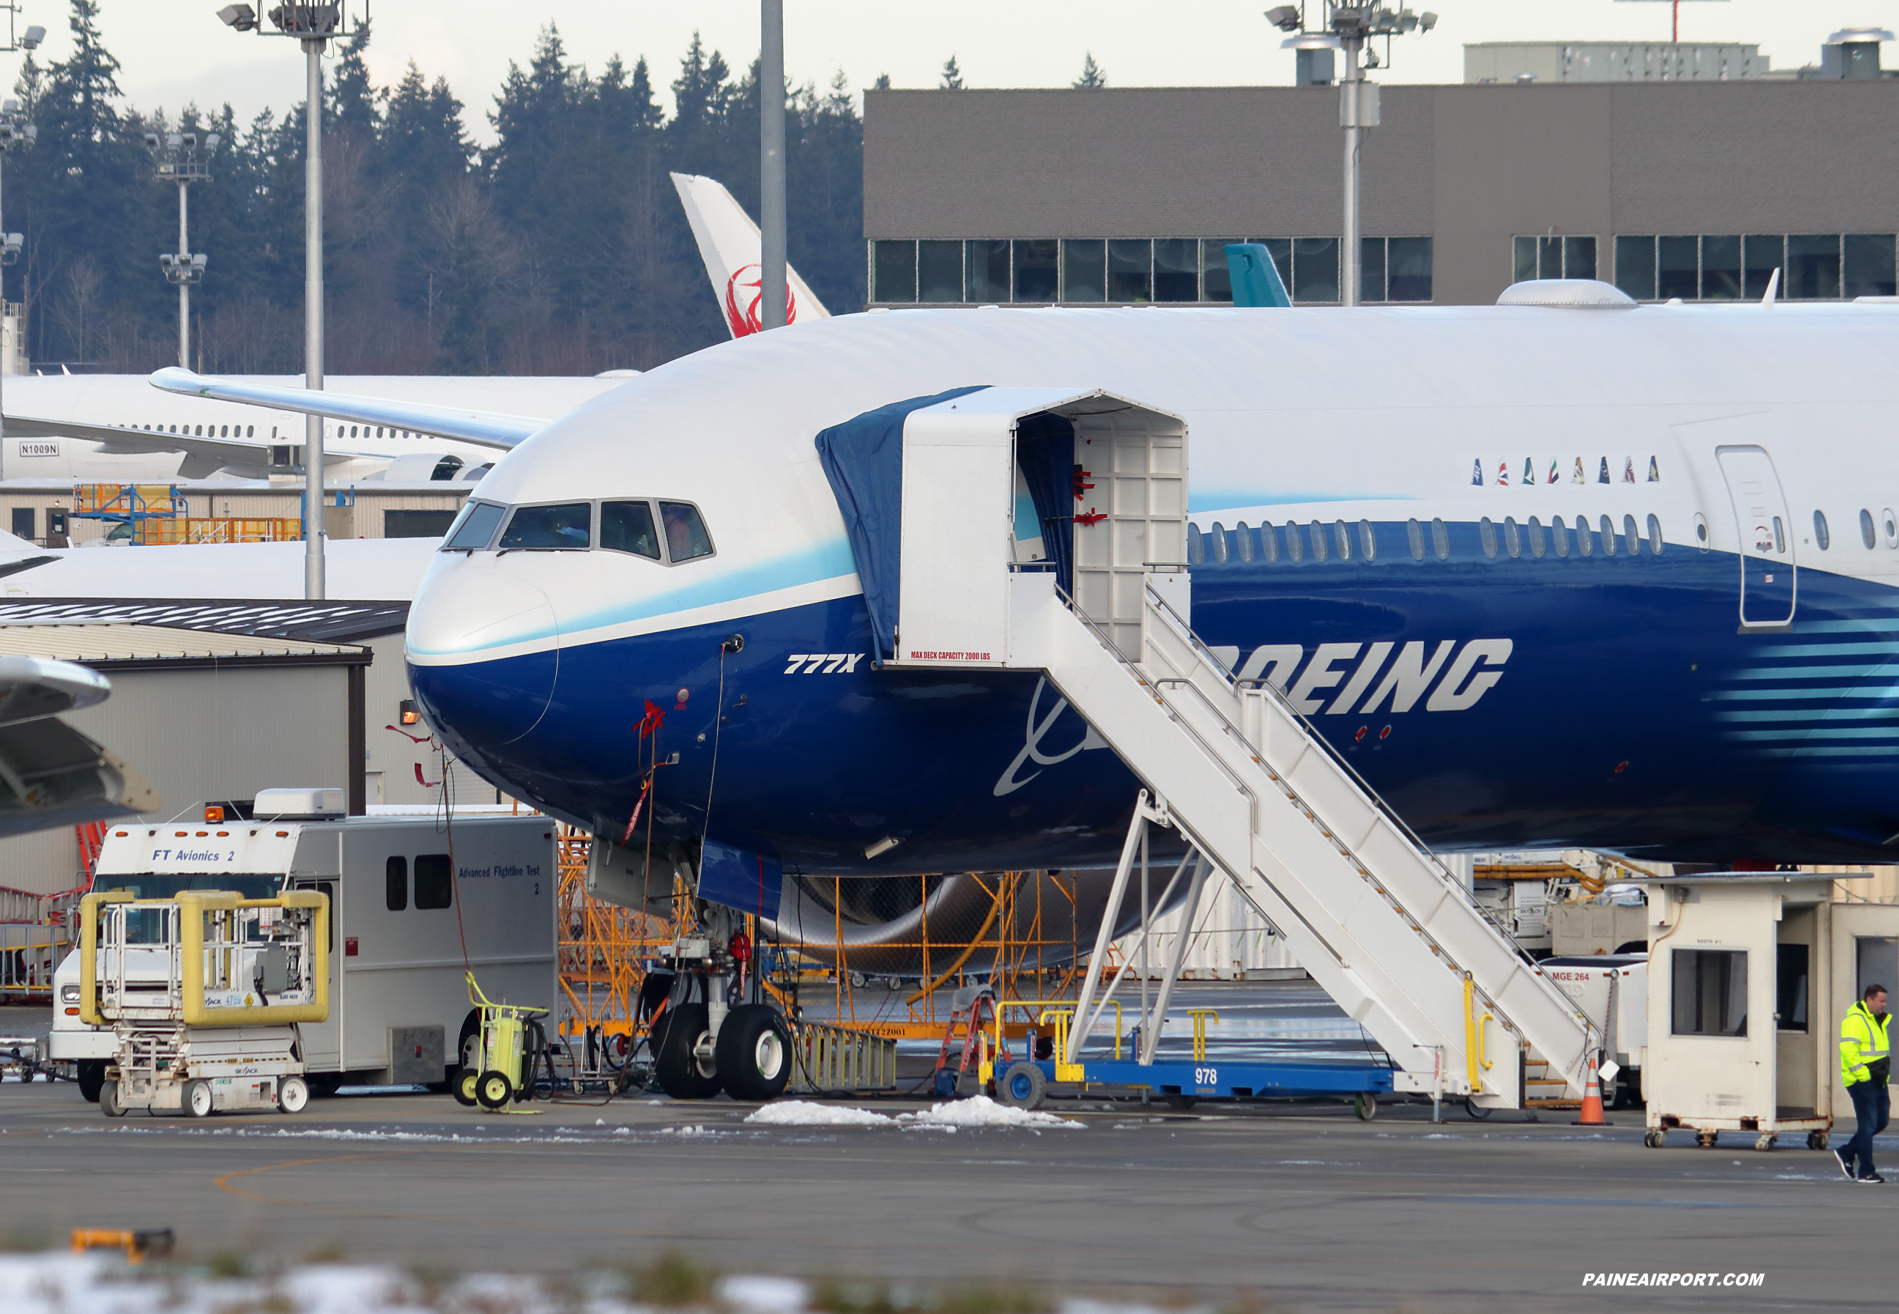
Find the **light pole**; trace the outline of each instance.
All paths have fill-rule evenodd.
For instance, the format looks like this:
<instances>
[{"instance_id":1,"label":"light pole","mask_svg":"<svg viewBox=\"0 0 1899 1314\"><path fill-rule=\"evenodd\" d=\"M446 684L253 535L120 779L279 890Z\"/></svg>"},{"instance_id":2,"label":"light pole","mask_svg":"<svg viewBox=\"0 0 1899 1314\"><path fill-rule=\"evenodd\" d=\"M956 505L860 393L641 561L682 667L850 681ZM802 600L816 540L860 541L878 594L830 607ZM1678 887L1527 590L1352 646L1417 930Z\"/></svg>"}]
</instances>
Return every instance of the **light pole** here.
<instances>
[{"instance_id":1,"label":"light pole","mask_svg":"<svg viewBox=\"0 0 1899 1314\"><path fill-rule=\"evenodd\" d=\"M320 0L316 3L287 0L268 11L268 19L278 35L299 39L306 56L306 212L305 221L306 293L305 322L306 389L321 390L323 386L324 328L322 250L321 59L327 40L348 35L348 19L341 0ZM312 414L306 418L305 468L306 476L304 535L306 544L305 599L322 600L325 595L323 508L324 488L324 417ZM269 35L259 23L256 10L248 3L229 4L218 11L218 18L239 32L254 31ZM369 4L364 0L364 23Z\"/></svg>"},{"instance_id":2,"label":"light pole","mask_svg":"<svg viewBox=\"0 0 1899 1314\"><path fill-rule=\"evenodd\" d=\"M0 178L3 178L3 161L6 153L31 148L37 136L37 127L26 120L14 99L6 99L0 106ZM19 349L18 337L23 327L18 316L13 316L13 328L10 334L5 331L7 319L4 292L0 287L0 378L4 377L12 357ZM17 263L23 251L23 234L0 232L0 268ZM4 404L0 401L0 438L4 438ZM4 457L0 454L0 474L4 473ZM29 30L29 35L44 31L38 28Z\"/></svg>"},{"instance_id":3,"label":"light pole","mask_svg":"<svg viewBox=\"0 0 1899 1314\"><path fill-rule=\"evenodd\" d=\"M4 154L9 151L30 148L37 136L37 127L27 121L15 100L9 99L0 104L0 175L3 175ZM19 11L17 3L1 4L8 16L8 40L0 50L9 53L21 50L30 52L38 47L45 37L45 28L34 24L16 37L13 26ZM0 378L3 378L11 356L20 350L18 339L24 326L19 316L15 316L13 333L10 338L4 330L6 320L3 284L0 284ZM17 262L23 250L23 235L0 232L0 268ZM4 438L4 403L0 400L0 439ZM0 478L4 478L4 443L0 441Z\"/></svg>"},{"instance_id":4,"label":"light pole","mask_svg":"<svg viewBox=\"0 0 1899 1314\"><path fill-rule=\"evenodd\" d=\"M1352 307L1361 304L1362 263L1360 194L1362 130L1380 125L1379 87L1364 78L1364 69L1381 67L1375 50L1366 55L1367 42L1376 37L1386 37L1388 62L1390 37L1415 30L1429 32L1439 20L1435 12L1415 13L1402 7L1394 10L1374 4L1347 4L1323 0L1322 34L1336 41L1344 55L1339 122L1345 134L1343 156L1343 230L1340 257L1340 302ZM1282 48L1310 48L1304 6L1282 5L1266 11L1267 20L1284 31L1297 34L1282 42Z\"/></svg>"},{"instance_id":5,"label":"light pole","mask_svg":"<svg viewBox=\"0 0 1899 1314\"><path fill-rule=\"evenodd\" d=\"M783 327L788 323L786 232L784 69L783 57L783 0L761 0L761 50L759 87L761 99L761 324L764 329Z\"/></svg>"},{"instance_id":6,"label":"light pole","mask_svg":"<svg viewBox=\"0 0 1899 1314\"><path fill-rule=\"evenodd\" d=\"M191 182L208 180L209 155L221 140L219 133L206 133L202 140L203 154L197 132L172 133L161 139L157 133L147 132L144 141L155 156L155 180L176 182L178 190L179 223L178 252L160 254L159 259L165 278L179 288L178 322L179 366L190 369L189 316L190 287L202 281L207 261L205 254L190 254L188 239L188 188Z\"/></svg>"}]
</instances>

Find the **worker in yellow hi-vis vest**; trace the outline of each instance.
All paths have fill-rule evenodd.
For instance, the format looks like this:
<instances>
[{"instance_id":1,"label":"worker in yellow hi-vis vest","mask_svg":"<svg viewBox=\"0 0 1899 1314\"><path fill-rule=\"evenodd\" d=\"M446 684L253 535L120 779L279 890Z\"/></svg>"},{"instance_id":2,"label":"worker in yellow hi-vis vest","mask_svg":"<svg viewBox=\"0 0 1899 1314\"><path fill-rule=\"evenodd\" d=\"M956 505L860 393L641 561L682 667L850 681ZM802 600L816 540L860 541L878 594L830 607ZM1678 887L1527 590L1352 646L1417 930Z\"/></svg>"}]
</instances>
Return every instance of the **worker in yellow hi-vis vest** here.
<instances>
[{"instance_id":1,"label":"worker in yellow hi-vis vest","mask_svg":"<svg viewBox=\"0 0 1899 1314\"><path fill-rule=\"evenodd\" d=\"M1881 1183L1884 1179L1875 1171L1872 1154L1874 1137L1888 1126L1890 1110L1889 1080L1890 1060L1888 993L1882 985L1868 985L1861 1002L1853 1007L1842 1021L1840 1047L1842 1080L1853 1103L1856 1122L1855 1135L1835 1153L1847 1179L1863 1183Z\"/></svg>"}]
</instances>

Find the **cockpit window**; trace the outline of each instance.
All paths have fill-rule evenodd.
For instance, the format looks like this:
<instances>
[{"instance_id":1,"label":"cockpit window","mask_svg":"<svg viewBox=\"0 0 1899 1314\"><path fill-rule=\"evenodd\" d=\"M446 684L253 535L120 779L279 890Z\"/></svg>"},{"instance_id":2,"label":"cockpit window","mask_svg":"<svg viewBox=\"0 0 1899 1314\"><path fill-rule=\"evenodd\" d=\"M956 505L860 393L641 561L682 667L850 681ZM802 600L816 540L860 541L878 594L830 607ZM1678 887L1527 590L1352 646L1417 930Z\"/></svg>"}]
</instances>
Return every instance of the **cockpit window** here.
<instances>
[{"instance_id":1,"label":"cockpit window","mask_svg":"<svg viewBox=\"0 0 1899 1314\"><path fill-rule=\"evenodd\" d=\"M675 563L712 554L714 550L698 509L690 504L663 501L659 504L666 533L669 558Z\"/></svg>"},{"instance_id":2,"label":"cockpit window","mask_svg":"<svg viewBox=\"0 0 1899 1314\"><path fill-rule=\"evenodd\" d=\"M611 501L602 503L599 546L604 549L627 552L658 560L661 555L650 502L642 501Z\"/></svg>"},{"instance_id":3,"label":"cockpit window","mask_svg":"<svg viewBox=\"0 0 1899 1314\"><path fill-rule=\"evenodd\" d=\"M481 502L470 502L457 525L452 528L443 551L475 551L486 547L505 513L505 508L496 504Z\"/></svg>"},{"instance_id":4,"label":"cockpit window","mask_svg":"<svg viewBox=\"0 0 1899 1314\"><path fill-rule=\"evenodd\" d=\"M587 502L522 507L517 509L497 545L497 550L538 549L587 549L591 538L592 504Z\"/></svg>"}]
</instances>

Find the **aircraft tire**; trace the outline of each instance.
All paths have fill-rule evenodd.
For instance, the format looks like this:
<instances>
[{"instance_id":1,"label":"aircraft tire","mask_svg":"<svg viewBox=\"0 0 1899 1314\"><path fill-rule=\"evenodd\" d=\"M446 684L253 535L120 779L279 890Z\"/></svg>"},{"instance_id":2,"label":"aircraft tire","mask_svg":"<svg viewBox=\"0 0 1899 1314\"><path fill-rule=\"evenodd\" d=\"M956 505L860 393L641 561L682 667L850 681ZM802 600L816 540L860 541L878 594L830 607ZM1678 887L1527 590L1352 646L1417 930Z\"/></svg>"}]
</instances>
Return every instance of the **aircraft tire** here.
<instances>
[{"instance_id":1,"label":"aircraft tire","mask_svg":"<svg viewBox=\"0 0 1899 1314\"><path fill-rule=\"evenodd\" d=\"M106 1063L102 1060L81 1060L76 1064L77 1072L76 1081L81 1094L88 1102L97 1103L100 1099L105 1077Z\"/></svg>"},{"instance_id":2,"label":"aircraft tire","mask_svg":"<svg viewBox=\"0 0 1899 1314\"><path fill-rule=\"evenodd\" d=\"M763 1102L777 1098L788 1086L793 1059L791 1036L776 1011L767 1004L749 1004L733 1009L722 1024L715 1048L716 1077L733 1100Z\"/></svg>"},{"instance_id":3,"label":"aircraft tire","mask_svg":"<svg viewBox=\"0 0 1899 1314\"><path fill-rule=\"evenodd\" d=\"M717 1094L721 1087L716 1068L710 1073L705 1072L694 1050L709 1028L709 1012L705 1003L686 1003L673 1006L661 1015L657 1027L655 1070L660 1088L674 1099L705 1099Z\"/></svg>"}]
</instances>

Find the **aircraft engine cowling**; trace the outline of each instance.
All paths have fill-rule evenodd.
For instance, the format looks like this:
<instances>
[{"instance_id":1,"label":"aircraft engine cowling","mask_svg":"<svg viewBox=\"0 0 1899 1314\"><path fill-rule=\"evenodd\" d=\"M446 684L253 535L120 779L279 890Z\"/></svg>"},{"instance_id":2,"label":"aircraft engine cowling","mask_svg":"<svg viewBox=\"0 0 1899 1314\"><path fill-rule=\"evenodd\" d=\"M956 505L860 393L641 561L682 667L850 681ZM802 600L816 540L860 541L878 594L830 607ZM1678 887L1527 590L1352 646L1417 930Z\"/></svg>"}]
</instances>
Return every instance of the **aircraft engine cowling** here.
<instances>
[{"instance_id":1,"label":"aircraft engine cowling","mask_svg":"<svg viewBox=\"0 0 1899 1314\"><path fill-rule=\"evenodd\" d=\"M761 923L762 935L813 958L868 975L910 978L938 976L952 970L986 971L994 964L997 916L1008 917L1009 961L1022 970L1063 967L1092 951L1112 882L1113 870L1097 868L1058 872L960 873L920 878L916 876L831 878L786 876L779 917ZM1186 891L1184 878L1163 907L1159 900L1170 871L1150 870L1150 889L1156 915L1180 903ZM1132 886L1115 934L1123 935L1139 926L1138 893ZM1010 883L999 903L996 892L1005 881ZM982 943L962 957L971 941Z\"/></svg>"},{"instance_id":2,"label":"aircraft engine cowling","mask_svg":"<svg viewBox=\"0 0 1899 1314\"><path fill-rule=\"evenodd\" d=\"M437 451L408 453L393 459L383 473L383 478L390 482L439 482L462 481L469 478L471 469L484 473L491 467L491 463L471 467L464 457L454 453Z\"/></svg>"},{"instance_id":3,"label":"aircraft engine cowling","mask_svg":"<svg viewBox=\"0 0 1899 1314\"><path fill-rule=\"evenodd\" d=\"M797 949L806 956L867 975L915 978L954 970L985 971L994 963L998 916L1009 917L1010 961L1023 970L1064 967L1092 950L1112 885L1113 868L1091 868L1066 871L831 877L785 874L777 917L760 921L761 938ZM586 890L595 897L663 919L670 916L675 889L694 884L695 857L683 844L668 844L653 854L650 867L643 850L596 843L589 865ZM1149 886L1154 916L1169 911L1184 899L1188 883L1184 876L1168 894L1172 862L1150 868ZM1140 925L1138 874L1133 877L1114 935L1126 935Z\"/></svg>"}]
</instances>

